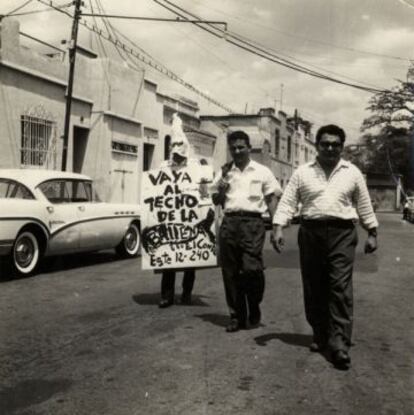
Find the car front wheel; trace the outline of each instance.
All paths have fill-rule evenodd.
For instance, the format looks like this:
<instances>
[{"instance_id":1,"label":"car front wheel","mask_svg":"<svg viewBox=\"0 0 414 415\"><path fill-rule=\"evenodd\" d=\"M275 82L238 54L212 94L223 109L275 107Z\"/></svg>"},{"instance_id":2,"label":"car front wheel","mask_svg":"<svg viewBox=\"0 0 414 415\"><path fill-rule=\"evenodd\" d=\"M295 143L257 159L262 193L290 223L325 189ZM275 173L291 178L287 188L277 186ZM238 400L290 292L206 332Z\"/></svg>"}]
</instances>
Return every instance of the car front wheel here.
<instances>
[{"instance_id":1,"label":"car front wheel","mask_svg":"<svg viewBox=\"0 0 414 415\"><path fill-rule=\"evenodd\" d=\"M13 266L17 273L24 276L29 275L34 272L40 260L40 249L38 240L32 232L28 231L22 231L17 237L14 244L12 254L12 260Z\"/></svg>"},{"instance_id":2,"label":"car front wheel","mask_svg":"<svg viewBox=\"0 0 414 415\"><path fill-rule=\"evenodd\" d=\"M120 244L116 248L116 252L123 257L129 258L138 256L140 245L140 233L138 225L132 222L129 226Z\"/></svg>"}]
</instances>

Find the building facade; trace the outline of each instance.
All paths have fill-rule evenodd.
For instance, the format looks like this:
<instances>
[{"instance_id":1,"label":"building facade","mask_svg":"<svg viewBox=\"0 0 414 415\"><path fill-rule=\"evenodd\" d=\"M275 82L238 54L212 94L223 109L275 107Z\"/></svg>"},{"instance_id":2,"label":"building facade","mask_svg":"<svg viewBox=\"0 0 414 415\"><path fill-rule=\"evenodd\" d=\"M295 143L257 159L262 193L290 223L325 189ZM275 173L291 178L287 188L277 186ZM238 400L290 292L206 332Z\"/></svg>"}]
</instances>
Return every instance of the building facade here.
<instances>
[{"instance_id":1,"label":"building facade","mask_svg":"<svg viewBox=\"0 0 414 415\"><path fill-rule=\"evenodd\" d=\"M253 159L269 167L284 188L296 167L315 158L316 152L314 138L310 130L310 124L296 117L288 118L286 113L279 111L277 117L273 108L261 108L257 114L233 114L222 116L201 116L201 127L216 134L220 154L216 161L222 164L231 159L226 149L226 136L228 132L240 129L246 132L250 137L252 149L251 154Z\"/></svg>"},{"instance_id":2,"label":"building facade","mask_svg":"<svg viewBox=\"0 0 414 415\"><path fill-rule=\"evenodd\" d=\"M92 51L78 46L77 53L68 147L67 170L87 174L94 179L101 199L113 202L138 202L140 194L140 178L143 171L156 167L167 157L172 115L178 112L193 149L193 157L204 158L211 163L214 157L216 138L212 133L200 129L199 108L197 103L187 98L160 91L157 84L142 71L133 69L117 61L99 57ZM0 140L2 147L0 154L0 168L44 168L60 170L62 165L63 134L69 61L66 53L40 54L20 45L19 23L11 18L3 18L0 23Z\"/></svg>"}]
</instances>

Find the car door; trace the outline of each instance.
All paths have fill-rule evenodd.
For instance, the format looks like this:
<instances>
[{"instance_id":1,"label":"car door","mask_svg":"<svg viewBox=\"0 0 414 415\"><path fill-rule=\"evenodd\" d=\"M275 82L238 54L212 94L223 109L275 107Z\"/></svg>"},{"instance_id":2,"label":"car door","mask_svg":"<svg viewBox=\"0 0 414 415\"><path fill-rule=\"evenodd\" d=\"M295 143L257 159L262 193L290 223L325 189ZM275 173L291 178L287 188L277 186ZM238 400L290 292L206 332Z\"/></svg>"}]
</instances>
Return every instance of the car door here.
<instances>
[{"instance_id":1,"label":"car door","mask_svg":"<svg viewBox=\"0 0 414 415\"><path fill-rule=\"evenodd\" d=\"M50 231L50 235L48 251L52 254L78 252L80 247L79 204L72 201L70 191L70 181L61 179L47 181L39 185L40 190L48 201L46 208L48 213L47 220L47 225Z\"/></svg>"},{"instance_id":2,"label":"car door","mask_svg":"<svg viewBox=\"0 0 414 415\"><path fill-rule=\"evenodd\" d=\"M79 250L84 251L98 249L100 244L100 236L90 218L88 213L92 200L92 196L90 191L91 185L90 181L78 180L71 180L69 184L68 183L71 201L77 216L78 224L77 228L79 237Z\"/></svg>"},{"instance_id":3,"label":"car door","mask_svg":"<svg viewBox=\"0 0 414 415\"><path fill-rule=\"evenodd\" d=\"M74 200L79 203L78 212L80 223L80 246L82 250L94 250L114 247L122 238L122 234L118 237L116 232L117 226L117 218L115 218L113 210L108 204L95 201L93 197L92 187L92 183L88 181L78 181L73 189Z\"/></svg>"}]
</instances>

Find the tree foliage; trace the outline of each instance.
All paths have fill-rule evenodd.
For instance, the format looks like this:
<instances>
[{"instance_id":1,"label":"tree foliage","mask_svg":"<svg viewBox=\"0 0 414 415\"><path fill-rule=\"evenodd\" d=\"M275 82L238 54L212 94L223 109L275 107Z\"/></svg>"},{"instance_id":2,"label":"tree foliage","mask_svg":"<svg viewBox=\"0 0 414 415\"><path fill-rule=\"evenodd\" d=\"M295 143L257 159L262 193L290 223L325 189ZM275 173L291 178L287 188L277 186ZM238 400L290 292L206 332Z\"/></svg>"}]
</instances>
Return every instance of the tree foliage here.
<instances>
[{"instance_id":1,"label":"tree foliage","mask_svg":"<svg viewBox=\"0 0 414 415\"><path fill-rule=\"evenodd\" d=\"M365 131L375 127L382 129L394 128L405 124L407 129L412 129L414 118L414 65L411 65L407 73L407 81L398 80L398 85L391 89L383 91L373 95L369 102L367 109L371 111L372 115L367 118L363 121L361 129Z\"/></svg>"},{"instance_id":2,"label":"tree foliage","mask_svg":"<svg viewBox=\"0 0 414 415\"><path fill-rule=\"evenodd\" d=\"M413 157L414 115L414 65L412 64L408 69L406 81L399 80L397 85L393 88L373 95L369 101L368 109L372 114L362 122L361 130L365 133L360 139L359 148L364 156L358 155L356 151L348 151L348 158L355 162L365 173L388 173L392 175L402 175L404 187L414 189L414 161Z\"/></svg>"}]
</instances>

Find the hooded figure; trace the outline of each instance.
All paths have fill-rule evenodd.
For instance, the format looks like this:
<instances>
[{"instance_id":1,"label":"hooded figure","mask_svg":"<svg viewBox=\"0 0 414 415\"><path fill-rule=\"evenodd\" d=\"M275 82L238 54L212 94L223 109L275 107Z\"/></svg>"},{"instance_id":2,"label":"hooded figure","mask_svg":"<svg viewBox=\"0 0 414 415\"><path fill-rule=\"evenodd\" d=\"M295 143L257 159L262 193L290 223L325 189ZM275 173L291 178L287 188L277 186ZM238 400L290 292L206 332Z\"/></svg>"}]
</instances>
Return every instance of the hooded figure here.
<instances>
[{"instance_id":1,"label":"hooded figure","mask_svg":"<svg viewBox=\"0 0 414 415\"><path fill-rule=\"evenodd\" d=\"M170 153L168 162L163 162L173 169L179 169L187 166L189 160L190 150L190 145L182 127L182 121L178 115L174 112L173 116L171 132ZM167 308L174 304L175 298L175 288L176 270L172 269L167 270L163 270L161 284L161 299L159 303L159 308ZM190 305L192 301L192 297L191 297L195 279L195 268L188 268L184 270L184 275L182 283L182 289L181 304L186 305Z\"/></svg>"},{"instance_id":2,"label":"hooded figure","mask_svg":"<svg viewBox=\"0 0 414 415\"><path fill-rule=\"evenodd\" d=\"M178 115L174 112L173 116L171 136L171 142L170 161L177 161L177 155L179 160L184 158L188 160L190 153L190 145L188 140L183 130L182 125L182 121Z\"/></svg>"}]
</instances>

